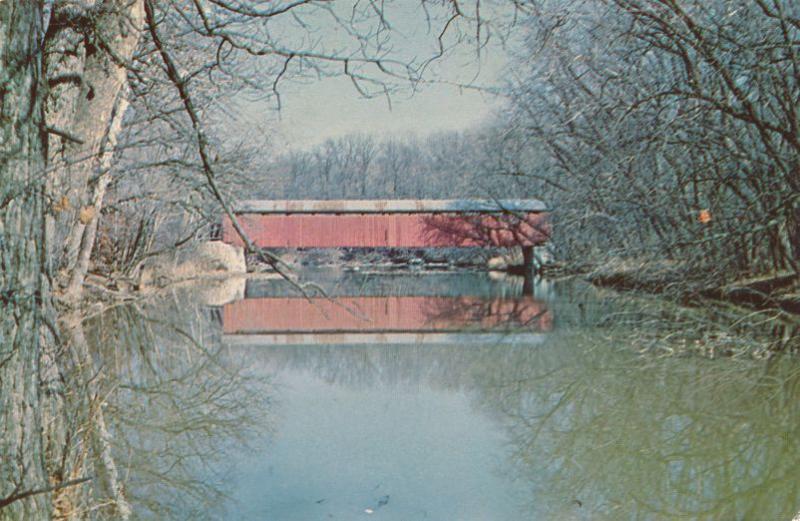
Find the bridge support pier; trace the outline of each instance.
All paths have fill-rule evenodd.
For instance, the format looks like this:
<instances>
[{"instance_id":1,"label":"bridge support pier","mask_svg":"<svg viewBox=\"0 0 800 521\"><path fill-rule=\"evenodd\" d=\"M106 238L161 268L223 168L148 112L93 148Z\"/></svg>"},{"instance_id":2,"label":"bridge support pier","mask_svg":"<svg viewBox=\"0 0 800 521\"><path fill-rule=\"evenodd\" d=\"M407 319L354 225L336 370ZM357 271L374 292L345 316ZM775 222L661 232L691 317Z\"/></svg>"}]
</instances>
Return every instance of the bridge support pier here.
<instances>
[{"instance_id":1,"label":"bridge support pier","mask_svg":"<svg viewBox=\"0 0 800 521\"><path fill-rule=\"evenodd\" d=\"M534 252L534 246L522 246L523 262L523 268L526 275L529 274L534 275L537 271L537 261Z\"/></svg>"},{"instance_id":2,"label":"bridge support pier","mask_svg":"<svg viewBox=\"0 0 800 521\"><path fill-rule=\"evenodd\" d=\"M534 246L522 246L523 262L523 274L524 278L523 287L523 294L527 296L532 296L534 292L534 280L537 270L536 258L534 254Z\"/></svg>"}]
</instances>

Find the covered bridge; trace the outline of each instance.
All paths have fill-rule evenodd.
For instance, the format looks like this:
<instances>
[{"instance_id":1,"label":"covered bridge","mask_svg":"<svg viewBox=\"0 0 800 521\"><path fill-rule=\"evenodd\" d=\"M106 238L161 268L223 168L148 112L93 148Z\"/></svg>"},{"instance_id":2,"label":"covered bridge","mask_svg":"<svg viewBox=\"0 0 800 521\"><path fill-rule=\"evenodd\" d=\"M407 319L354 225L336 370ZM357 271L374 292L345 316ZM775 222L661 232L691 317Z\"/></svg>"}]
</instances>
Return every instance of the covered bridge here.
<instances>
[{"instance_id":1,"label":"covered bridge","mask_svg":"<svg viewBox=\"0 0 800 521\"><path fill-rule=\"evenodd\" d=\"M453 199L445 200L264 200L241 201L235 208L238 220L250 239L259 247L274 248L336 248L345 247L380 248L492 247L522 247L525 253L548 240L550 230L545 206L540 200L495 200ZM227 243L242 246L243 242L229 220L225 217L222 228L222 239Z\"/></svg>"}]
</instances>

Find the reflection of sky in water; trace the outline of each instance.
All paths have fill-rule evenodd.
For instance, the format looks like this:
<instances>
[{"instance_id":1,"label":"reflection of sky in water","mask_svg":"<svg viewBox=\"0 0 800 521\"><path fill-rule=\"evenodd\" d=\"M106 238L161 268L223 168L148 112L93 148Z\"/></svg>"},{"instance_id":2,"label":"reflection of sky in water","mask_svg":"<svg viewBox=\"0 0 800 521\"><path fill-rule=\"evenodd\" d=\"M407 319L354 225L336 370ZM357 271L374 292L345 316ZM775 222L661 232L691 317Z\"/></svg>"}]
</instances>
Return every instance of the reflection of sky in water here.
<instances>
[{"instance_id":1,"label":"reflection of sky in water","mask_svg":"<svg viewBox=\"0 0 800 521\"><path fill-rule=\"evenodd\" d=\"M501 472L503 464L502 434L493 422L475 411L464 392L430 388L426 384L350 386L327 382L307 371L283 370L277 378L278 392L277 431L267 449L261 453L248 455L240 464L241 475L233 494L240 506L239 519L311 520L316 519L354 519L371 517L364 509L376 509L371 518L387 520L442 519L478 520L489 519L525 519L516 507L521 503L520 492ZM388 504L378 508L379 500L388 494Z\"/></svg>"},{"instance_id":2,"label":"reflection of sky in water","mask_svg":"<svg viewBox=\"0 0 800 521\"><path fill-rule=\"evenodd\" d=\"M228 459L236 472L226 484L232 498L226 519L253 520L359 519L516 520L622 519L789 520L800 507L800 365L788 358L764 361L658 357L631 348L641 331L609 322L605 311L623 309L585 286L555 284L546 291L538 286L533 293L553 314L553 330L538 334L536 342L404 345L239 345L227 351L227 361L272 380L274 385L241 403L243 413L265 418L271 434L255 433L255 449ZM472 275L467 277L415 278L405 289L457 297L462 294L496 298L496 284ZM170 407L186 407L185 397L202 393L201 384L224 374L214 365L185 381L186 394ZM400 279L377 281L350 279L364 293L381 296L405 286ZM181 360L179 335L157 352ZM627 309L642 313L642 302L626 296ZM228 438L211 435L208 443L224 446ZM160 404L151 400L145 411L155 416ZM499 290L506 299L518 294L514 287ZM167 420L175 415L169 407L162 416ZM656 310L669 318L668 308ZM216 319L209 324L220 332ZM351 288L338 286L346 295Z\"/></svg>"}]
</instances>

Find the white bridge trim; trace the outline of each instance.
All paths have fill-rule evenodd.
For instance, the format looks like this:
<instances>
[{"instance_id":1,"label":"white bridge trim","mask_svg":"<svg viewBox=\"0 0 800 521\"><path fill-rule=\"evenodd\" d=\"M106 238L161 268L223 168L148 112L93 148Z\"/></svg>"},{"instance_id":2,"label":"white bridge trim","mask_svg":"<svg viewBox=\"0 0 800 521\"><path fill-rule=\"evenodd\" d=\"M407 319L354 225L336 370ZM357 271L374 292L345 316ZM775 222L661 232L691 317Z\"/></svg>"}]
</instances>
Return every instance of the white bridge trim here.
<instances>
[{"instance_id":1,"label":"white bridge trim","mask_svg":"<svg viewBox=\"0 0 800 521\"><path fill-rule=\"evenodd\" d=\"M311 213L317 214L370 213L443 213L447 212L468 213L541 212L547 211L546 205L542 201L535 199L504 199L500 200L480 199L408 200L246 200L238 202L234 208L235 213L278 214Z\"/></svg>"},{"instance_id":2,"label":"white bridge trim","mask_svg":"<svg viewBox=\"0 0 800 521\"><path fill-rule=\"evenodd\" d=\"M291 346L330 345L376 345L380 344L399 345L495 345L522 344L533 345L542 343L548 335L541 333L524 332L468 333L416 333L412 332L402 333L386 333L382 332L364 333L298 333L285 334L224 334L221 341L228 347Z\"/></svg>"}]
</instances>

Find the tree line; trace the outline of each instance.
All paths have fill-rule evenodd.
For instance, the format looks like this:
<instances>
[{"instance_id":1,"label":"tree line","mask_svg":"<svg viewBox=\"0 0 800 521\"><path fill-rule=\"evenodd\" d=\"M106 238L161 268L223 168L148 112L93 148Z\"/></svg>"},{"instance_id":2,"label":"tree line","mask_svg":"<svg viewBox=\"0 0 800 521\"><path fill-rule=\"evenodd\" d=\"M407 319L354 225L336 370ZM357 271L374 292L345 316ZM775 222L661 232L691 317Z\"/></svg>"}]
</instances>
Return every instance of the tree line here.
<instances>
[{"instance_id":1,"label":"tree line","mask_svg":"<svg viewBox=\"0 0 800 521\"><path fill-rule=\"evenodd\" d=\"M501 165L497 163L495 150L502 145L502 136L498 128L488 125L484 128L467 131L442 132L422 139L412 134L406 136L381 138L360 134L354 134L328 140L307 150L294 150L280 156L261 171L252 175L250 197L269 199L424 199L533 197L535 187L510 183Z\"/></svg>"}]
</instances>

